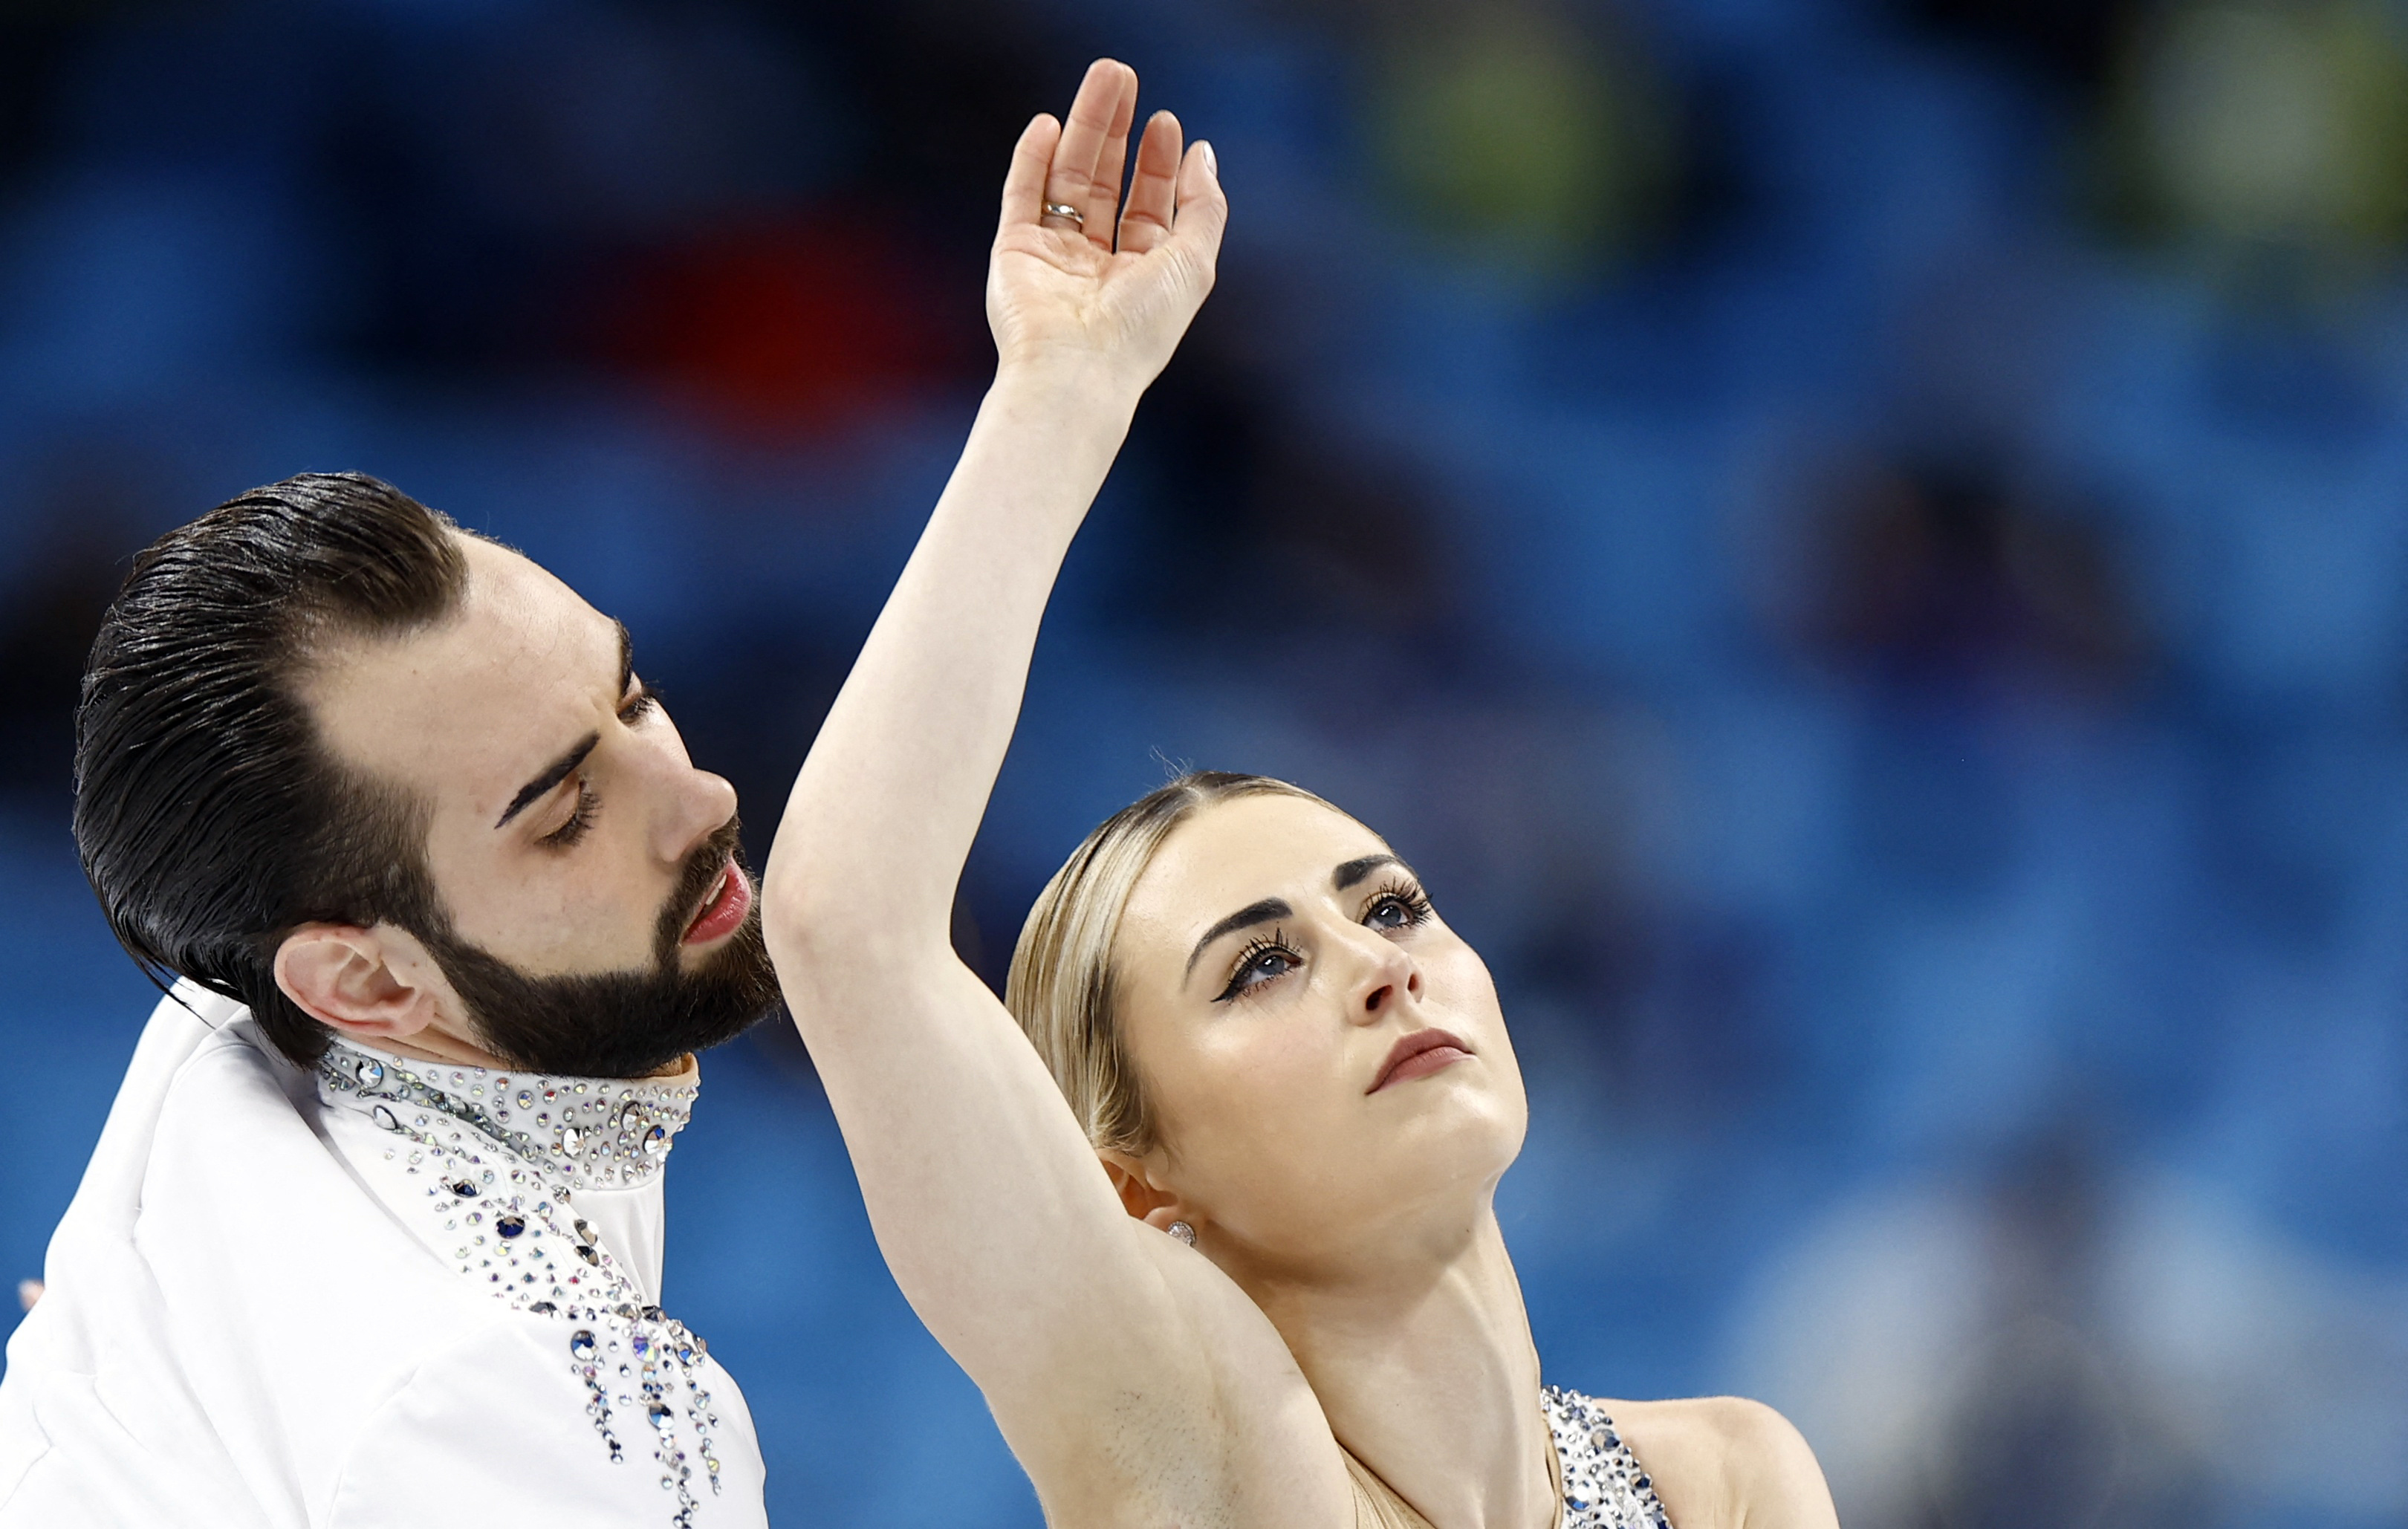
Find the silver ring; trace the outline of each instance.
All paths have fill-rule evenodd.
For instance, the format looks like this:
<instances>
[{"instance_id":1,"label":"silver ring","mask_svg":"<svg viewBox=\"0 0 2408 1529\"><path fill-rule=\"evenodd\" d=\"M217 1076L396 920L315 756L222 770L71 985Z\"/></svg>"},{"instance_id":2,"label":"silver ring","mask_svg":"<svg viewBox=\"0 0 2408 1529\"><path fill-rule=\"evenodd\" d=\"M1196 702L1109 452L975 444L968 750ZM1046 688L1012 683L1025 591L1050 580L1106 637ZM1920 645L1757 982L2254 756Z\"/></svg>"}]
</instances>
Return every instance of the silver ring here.
<instances>
[{"instance_id":1,"label":"silver ring","mask_svg":"<svg viewBox=\"0 0 2408 1529\"><path fill-rule=\"evenodd\" d=\"M1043 215L1066 218L1083 229L1083 215L1076 207L1066 204L1046 201L1042 206Z\"/></svg>"}]
</instances>

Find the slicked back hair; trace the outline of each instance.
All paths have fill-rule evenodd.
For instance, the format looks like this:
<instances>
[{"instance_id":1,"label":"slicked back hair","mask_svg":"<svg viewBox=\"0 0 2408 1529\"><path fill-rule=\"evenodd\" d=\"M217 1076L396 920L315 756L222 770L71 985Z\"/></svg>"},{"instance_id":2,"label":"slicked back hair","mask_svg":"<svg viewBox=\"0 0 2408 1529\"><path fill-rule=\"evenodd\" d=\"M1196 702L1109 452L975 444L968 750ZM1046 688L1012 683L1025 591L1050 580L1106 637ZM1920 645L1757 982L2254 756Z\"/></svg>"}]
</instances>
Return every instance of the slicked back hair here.
<instances>
[{"instance_id":1,"label":"slicked back hair","mask_svg":"<svg viewBox=\"0 0 2408 1529\"><path fill-rule=\"evenodd\" d=\"M1227 772L1190 771L1122 809L1091 833L1039 894L1017 942L1006 983L1005 1003L1045 1062L1093 1146L1141 1155L1156 1144L1156 1124L1119 1024L1118 973L1112 958L1117 927L1129 896L1157 850L1174 830L1211 805L1243 796L1282 795L1331 805L1309 791L1274 778Z\"/></svg>"},{"instance_id":2,"label":"slicked back hair","mask_svg":"<svg viewBox=\"0 0 2408 1529\"><path fill-rule=\"evenodd\" d=\"M75 833L85 871L120 941L156 980L177 973L247 1005L278 1050L306 1068L324 1053L329 1033L277 989L272 962L283 936L303 922L392 923L419 932L449 926L425 858L425 805L341 765L324 745L300 691L311 662L343 641L397 637L439 622L458 607L467 571L453 522L373 477L348 474L303 474L237 496L147 547L104 619L84 679L77 719Z\"/></svg>"}]
</instances>

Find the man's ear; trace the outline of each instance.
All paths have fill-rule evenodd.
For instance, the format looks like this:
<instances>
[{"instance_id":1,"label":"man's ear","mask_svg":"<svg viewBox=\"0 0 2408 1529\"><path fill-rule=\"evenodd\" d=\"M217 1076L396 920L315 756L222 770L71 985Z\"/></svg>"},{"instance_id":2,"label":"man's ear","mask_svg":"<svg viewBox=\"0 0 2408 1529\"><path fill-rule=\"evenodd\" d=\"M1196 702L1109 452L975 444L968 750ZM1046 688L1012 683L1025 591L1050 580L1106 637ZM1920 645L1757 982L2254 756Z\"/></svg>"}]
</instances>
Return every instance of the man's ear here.
<instances>
[{"instance_id":1,"label":"man's ear","mask_svg":"<svg viewBox=\"0 0 2408 1529\"><path fill-rule=\"evenodd\" d=\"M422 944L405 931L385 923L371 927L319 922L301 925L286 936L277 950L273 969L278 987L302 1010L342 1034L364 1037L400 1038L414 1035L437 1022L441 993L439 979L429 980L437 969Z\"/></svg>"},{"instance_id":2,"label":"man's ear","mask_svg":"<svg viewBox=\"0 0 2408 1529\"><path fill-rule=\"evenodd\" d=\"M1197 1222L1197 1216L1185 1206L1176 1192L1155 1183L1145 1162L1119 1150L1098 1149L1098 1158L1128 1214L1164 1231L1175 1221Z\"/></svg>"}]
</instances>

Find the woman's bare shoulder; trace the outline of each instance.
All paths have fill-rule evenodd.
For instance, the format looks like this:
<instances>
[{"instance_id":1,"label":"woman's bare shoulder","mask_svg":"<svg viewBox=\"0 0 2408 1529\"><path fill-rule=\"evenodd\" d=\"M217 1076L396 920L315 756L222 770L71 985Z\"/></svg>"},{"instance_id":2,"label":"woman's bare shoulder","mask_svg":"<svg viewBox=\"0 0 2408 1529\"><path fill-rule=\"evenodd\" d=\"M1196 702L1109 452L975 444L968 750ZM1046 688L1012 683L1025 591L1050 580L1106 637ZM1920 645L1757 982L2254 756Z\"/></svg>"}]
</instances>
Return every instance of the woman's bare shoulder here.
<instances>
[{"instance_id":1,"label":"woman's bare shoulder","mask_svg":"<svg viewBox=\"0 0 2408 1529\"><path fill-rule=\"evenodd\" d=\"M1780 1412L1761 1403L1739 1397L1721 1396L1645 1402L1600 1399L1599 1403L1652 1479L1674 1529L1837 1529L1837 1517L1821 1469L1804 1437Z\"/></svg>"}]
</instances>

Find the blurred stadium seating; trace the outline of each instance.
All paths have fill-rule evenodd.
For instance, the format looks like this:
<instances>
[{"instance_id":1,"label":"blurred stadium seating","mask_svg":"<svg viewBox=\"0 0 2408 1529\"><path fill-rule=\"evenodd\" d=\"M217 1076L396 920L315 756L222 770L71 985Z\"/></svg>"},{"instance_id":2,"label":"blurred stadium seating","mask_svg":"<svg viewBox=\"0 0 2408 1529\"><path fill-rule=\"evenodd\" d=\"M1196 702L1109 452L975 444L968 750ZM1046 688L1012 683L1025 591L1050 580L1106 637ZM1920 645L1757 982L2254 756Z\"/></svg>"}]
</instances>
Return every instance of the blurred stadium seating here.
<instances>
[{"instance_id":1,"label":"blurred stadium seating","mask_svg":"<svg viewBox=\"0 0 2408 1529\"><path fill-rule=\"evenodd\" d=\"M66 837L71 705L96 615L138 545L242 488L303 469L364 468L531 552L628 624L698 759L736 779L760 833L947 470L988 363L979 298L995 187L1015 130L1110 50L1217 148L1236 212L1220 293L1150 403L1066 577L958 922L972 962L997 977L1029 897L1086 827L1180 763L1289 775L1388 833L1496 969L1533 1088L1533 1136L1501 1205L1551 1377L1611 1395L1747 1391L1787 1409L1820 1451L1851 1529L2100 1524L2367 1529L2408 1521L2408 14L2382 0L1529 0L788 3L55 0L0 8L0 667L19 698L0 736L0 1037L27 1089L0 1274L35 1276L150 998L95 913ZM668 1299L738 1374L762 1431L778 1522L1035 1526L1040 1518L978 1398L893 1293L799 1045L769 1028L718 1055L673 1179Z\"/></svg>"}]
</instances>

